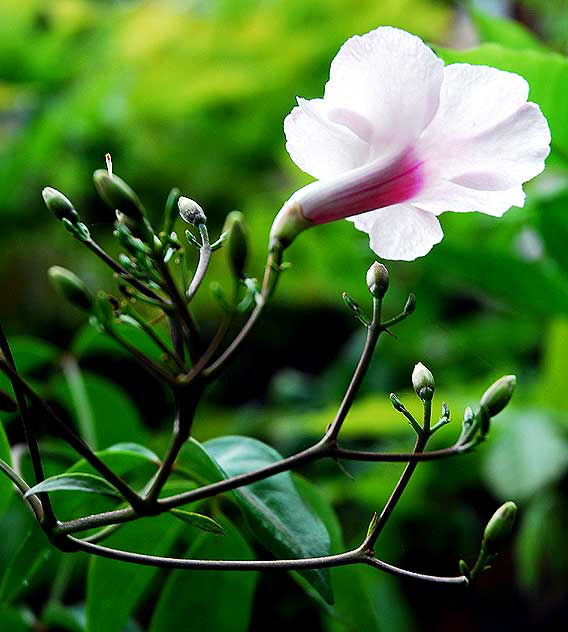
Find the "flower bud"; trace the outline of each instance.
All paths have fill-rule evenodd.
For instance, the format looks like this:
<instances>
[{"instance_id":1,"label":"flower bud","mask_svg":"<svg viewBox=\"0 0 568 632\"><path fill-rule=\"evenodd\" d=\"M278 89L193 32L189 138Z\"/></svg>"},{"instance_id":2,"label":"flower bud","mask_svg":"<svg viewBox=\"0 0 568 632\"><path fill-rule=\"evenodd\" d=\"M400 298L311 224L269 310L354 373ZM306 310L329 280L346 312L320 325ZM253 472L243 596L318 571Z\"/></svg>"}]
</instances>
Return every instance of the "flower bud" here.
<instances>
[{"instance_id":1,"label":"flower bud","mask_svg":"<svg viewBox=\"0 0 568 632\"><path fill-rule=\"evenodd\" d=\"M93 298L83 281L72 272L65 268L58 266L52 266L48 271L48 275L50 280L57 292L75 306L84 311L91 311L93 304Z\"/></svg>"},{"instance_id":2,"label":"flower bud","mask_svg":"<svg viewBox=\"0 0 568 632\"><path fill-rule=\"evenodd\" d=\"M487 413L489 417L493 417L500 413L508 404L512 396L516 383L516 376L512 375L508 375L501 378L488 388L481 398L480 405Z\"/></svg>"},{"instance_id":3,"label":"flower bud","mask_svg":"<svg viewBox=\"0 0 568 632\"><path fill-rule=\"evenodd\" d=\"M497 510L489 521L484 531L482 545L482 549L488 554L494 554L500 551L511 535L515 520L517 511L517 507L514 502L508 501Z\"/></svg>"},{"instance_id":4,"label":"flower bud","mask_svg":"<svg viewBox=\"0 0 568 632\"><path fill-rule=\"evenodd\" d=\"M178 200L178 208L180 216L184 221L197 227L201 224L206 224L206 216L202 207L195 201L182 195Z\"/></svg>"},{"instance_id":5,"label":"flower bud","mask_svg":"<svg viewBox=\"0 0 568 632\"><path fill-rule=\"evenodd\" d=\"M235 276L239 278L243 278L248 254L248 236L242 213L238 211L233 211L228 215L223 228L223 232L227 232L226 245L229 263Z\"/></svg>"},{"instance_id":6,"label":"flower bud","mask_svg":"<svg viewBox=\"0 0 568 632\"><path fill-rule=\"evenodd\" d=\"M416 305L416 299L415 295L411 293L408 297L404 307L403 309L403 313L407 316L411 314L415 311Z\"/></svg>"},{"instance_id":7,"label":"flower bud","mask_svg":"<svg viewBox=\"0 0 568 632\"><path fill-rule=\"evenodd\" d=\"M412 375L412 384L415 391L420 398L425 401L431 401L433 397L435 386L434 377L427 367L426 367L421 363L417 363L414 368Z\"/></svg>"},{"instance_id":8,"label":"flower bud","mask_svg":"<svg viewBox=\"0 0 568 632\"><path fill-rule=\"evenodd\" d=\"M382 264L378 262L374 262L368 270L366 276L366 282L370 292L375 298L382 298L387 292L389 285L389 274L387 268Z\"/></svg>"},{"instance_id":9,"label":"flower bud","mask_svg":"<svg viewBox=\"0 0 568 632\"><path fill-rule=\"evenodd\" d=\"M395 393L390 393L389 397L392 405L396 411L401 412L401 413L406 412L406 409L404 405L403 405L401 401Z\"/></svg>"},{"instance_id":10,"label":"flower bud","mask_svg":"<svg viewBox=\"0 0 568 632\"><path fill-rule=\"evenodd\" d=\"M72 203L62 192L50 187L45 187L42 191L42 197L49 211L53 213L57 219L61 220L66 219L75 225L79 220L79 216Z\"/></svg>"},{"instance_id":11,"label":"flower bud","mask_svg":"<svg viewBox=\"0 0 568 632\"><path fill-rule=\"evenodd\" d=\"M93 176L95 186L100 196L107 204L111 209L120 211L121 213L137 223L143 223L144 217L144 212L142 204L137 195L127 183L119 177L110 173L104 169L98 169Z\"/></svg>"}]
</instances>

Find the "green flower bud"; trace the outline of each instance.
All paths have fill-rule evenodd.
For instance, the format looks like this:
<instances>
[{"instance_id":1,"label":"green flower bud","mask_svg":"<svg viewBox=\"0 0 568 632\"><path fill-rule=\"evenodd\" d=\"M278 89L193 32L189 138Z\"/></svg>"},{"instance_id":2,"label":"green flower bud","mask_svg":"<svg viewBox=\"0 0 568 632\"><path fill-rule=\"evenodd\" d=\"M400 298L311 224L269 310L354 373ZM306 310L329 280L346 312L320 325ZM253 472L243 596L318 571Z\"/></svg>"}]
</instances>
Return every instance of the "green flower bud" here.
<instances>
[{"instance_id":1,"label":"green flower bud","mask_svg":"<svg viewBox=\"0 0 568 632\"><path fill-rule=\"evenodd\" d=\"M7 393L3 390L0 389L0 411L7 412L15 412L17 409L17 405L13 398Z\"/></svg>"},{"instance_id":2,"label":"green flower bud","mask_svg":"<svg viewBox=\"0 0 568 632\"><path fill-rule=\"evenodd\" d=\"M52 266L48 271L48 275L50 280L57 292L75 306L84 311L91 311L93 304L93 297L81 279L68 269L58 266Z\"/></svg>"},{"instance_id":3,"label":"green flower bud","mask_svg":"<svg viewBox=\"0 0 568 632\"><path fill-rule=\"evenodd\" d=\"M491 555L499 552L510 538L516 517L517 507L514 502L508 501L497 510L489 521L484 531L482 544L482 548L487 554Z\"/></svg>"},{"instance_id":4,"label":"green flower bud","mask_svg":"<svg viewBox=\"0 0 568 632\"><path fill-rule=\"evenodd\" d=\"M431 401L433 397L435 386L434 377L427 367L426 367L421 363L417 363L414 368L412 375L412 384L415 391L420 398L421 399L427 401Z\"/></svg>"},{"instance_id":5,"label":"green flower bud","mask_svg":"<svg viewBox=\"0 0 568 632\"><path fill-rule=\"evenodd\" d=\"M411 293L408 297L405 305L403 309L403 313L408 316L414 312L416 307L416 299L415 295Z\"/></svg>"},{"instance_id":6,"label":"green flower bud","mask_svg":"<svg viewBox=\"0 0 568 632\"><path fill-rule=\"evenodd\" d=\"M480 405L487 413L489 417L493 417L500 413L508 404L512 396L516 383L516 376L512 375L508 375L501 378L488 388L481 398Z\"/></svg>"},{"instance_id":7,"label":"green flower bud","mask_svg":"<svg viewBox=\"0 0 568 632\"><path fill-rule=\"evenodd\" d=\"M406 409L404 405L403 405L401 401L395 393L390 393L389 397L392 405L396 411L401 412L401 413L406 412Z\"/></svg>"},{"instance_id":8,"label":"green flower bud","mask_svg":"<svg viewBox=\"0 0 568 632\"><path fill-rule=\"evenodd\" d=\"M197 227L201 224L206 224L206 216L202 207L195 201L182 195L178 200L178 209L181 217L185 222Z\"/></svg>"},{"instance_id":9,"label":"green flower bud","mask_svg":"<svg viewBox=\"0 0 568 632\"><path fill-rule=\"evenodd\" d=\"M137 223L143 223L145 216L143 207L141 202L136 194L126 182L119 177L113 174L111 175L106 169L98 169L93 176L95 186L100 196L107 204L111 209L119 211L132 220Z\"/></svg>"},{"instance_id":10,"label":"green flower bud","mask_svg":"<svg viewBox=\"0 0 568 632\"><path fill-rule=\"evenodd\" d=\"M366 282L369 290L372 295L377 298L382 298L387 292L389 285L389 274L387 269L382 263L374 262L368 270L366 276Z\"/></svg>"},{"instance_id":11,"label":"green flower bud","mask_svg":"<svg viewBox=\"0 0 568 632\"><path fill-rule=\"evenodd\" d=\"M234 275L239 278L243 278L248 255L248 236L242 213L238 211L232 211L227 217L223 228L223 232L227 232L226 242L227 254L230 266Z\"/></svg>"},{"instance_id":12,"label":"green flower bud","mask_svg":"<svg viewBox=\"0 0 568 632\"><path fill-rule=\"evenodd\" d=\"M53 188L49 187L45 187L42 191L42 197L49 211L53 213L57 219L61 220L66 219L73 224L76 224L79 220L79 216L72 203L64 194Z\"/></svg>"}]
</instances>

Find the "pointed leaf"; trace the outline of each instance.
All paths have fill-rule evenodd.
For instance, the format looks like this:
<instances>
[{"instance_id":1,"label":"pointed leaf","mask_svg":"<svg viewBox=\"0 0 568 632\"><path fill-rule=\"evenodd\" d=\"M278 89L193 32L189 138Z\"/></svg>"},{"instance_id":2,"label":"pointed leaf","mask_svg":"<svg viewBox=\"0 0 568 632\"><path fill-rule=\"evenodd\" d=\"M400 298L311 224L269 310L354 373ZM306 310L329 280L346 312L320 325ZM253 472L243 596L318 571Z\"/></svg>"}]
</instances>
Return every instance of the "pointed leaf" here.
<instances>
[{"instance_id":1,"label":"pointed leaf","mask_svg":"<svg viewBox=\"0 0 568 632\"><path fill-rule=\"evenodd\" d=\"M79 473L64 474L53 476L39 483L26 492L25 497L42 492L69 491L77 491L94 493L118 498L122 498L117 491L103 478L90 474L77 472Z\"/></svg>"},{"instance_id":2,"label":"pointed leaf","mask_svg":"<svg viewBox=\"0 0 568 632\"><path fill-rule=\"evenodd\" d=\"M168 630L181 630L196 629L212 632L247 632L250 622L254 595L258 574L253 572L215 571L195 571L175 570L169 576L161 593L149 627L150 632L162 632ZM224 538L212 539L199 532L189 547L185 557L192 559L253 559L253 554L249 546L238 531L226 518L218 517L226 533Z\"/></svg>"},{"instance_id":3,"label":"pointed leaf","mask_svg":"<svg viewBox=\"0 0 568 632\"><path fill-rule=\"evenodd\" d=\"M224 535L223 527L213 519L205 515L180 509L173 509L169 511L171 513L181 520L194 527L206 532L218 535Z\"/></svg>"},{"instance_id":4,"label":"pointed leaf","mask_svg":"<svg viewBox=\"0 0 568 632\"><path fill-rule=\"evenodd\" d=\"M235 490L233 494L255 537L267 548L280 558L305 558L329 555L330 539L325 526L306 505L298 493L289 472L283 472L269 478ZM282 459L281 455L269 446L252 438L237 436L228 436L206 442L204 446L208 453L213 457L228 476L235 476L270 464ZM328 603L332 603L333 599L328 568L302 571L303 576L322 596Z\"/></svg>"}]
</instances>

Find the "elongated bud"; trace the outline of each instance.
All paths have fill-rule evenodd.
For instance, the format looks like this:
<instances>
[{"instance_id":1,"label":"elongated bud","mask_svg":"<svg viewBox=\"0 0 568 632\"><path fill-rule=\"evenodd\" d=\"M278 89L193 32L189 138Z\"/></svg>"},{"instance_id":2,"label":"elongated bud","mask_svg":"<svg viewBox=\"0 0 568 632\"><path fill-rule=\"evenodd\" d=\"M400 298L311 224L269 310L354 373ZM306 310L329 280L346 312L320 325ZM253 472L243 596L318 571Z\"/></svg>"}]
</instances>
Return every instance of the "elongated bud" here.
<instances>
[{"instance_id":1,"label":"elongated bud","mask_svg":"<svg viewBox=\"0 0 568 632\"><path fill-rule=\"evenodd\" d=\"M137 195L129 185L119 177L111 173L107 170L99 169L93 175L95 186L100 196L107 204L111 209L120 211L121 213L137 223L143 223L145 216L143 206Z\"/></svg>"},{"instance_id":2,"label":"elongated bud","mask_svg":"<svg viewBox=\"0 0 568 632\"><path fill-rule=\"evenodd\" d=\"M415 295L411 293L408 297L405 305L403 309L403 313L408 316L414 312L416 307L416 299Z\"/></svg>"},{"instance_id":3,"label":"elongated bud","mask_svg":"<svg viewBox=\"0 0 568 632\"><path fill-rule=\"evenodd\" d=\"M402 403L401 401L395 393L390 393L389 397L392 404L395 410L402 413L407 411L405 407Z\"/></svg>"},{"instance_id":4,"label":"elongated bud","mask_svg":"<svg viewBox=\"0 0 568 632\"><path fill-rule=\"evenodd\" d=\"M507 542L511 536L517 513L517 507L514 502L508 501L497 510L489 521L484 531L482 544L482 548L486 553L491 555L499 552Z\"/></svg>"},{"instance_id":5,"label":"elongated bud","mask_svg":"<svg viewBox=\"0 0 568 632\"><path fill-rule=\"evenodd\" d=\"M17 405L13 398L7 393L4 390L0 389L0 411L7 412L15 412L17 409Z\"/></svg>"},{"instance_id":6,"label":"elongated bud","mask_svg":"<svg viewBox=\"0 0 568 632\"><path fill-rule=\"evenodd\" d=\"M501 378L488 388L481 398L480 405L487 413L489 417L493 417L500 413L507 405L511 399L514 390L516 385L516 376L512 375L508 375Z\"/></svg>"},{"instance_id":7,"label":"elongated bud","mask_svg":"<svg viewBox=\"0 0 568 632\"><path fill-rule=\"evenodd\" d=\"M48 275L50 280L57 292L75 306L84 311L91 311L93 304L93 297L81 279L68 269L58 266L52 266L48 271Z\"/></svg>"},{"instance_id":8,"label":"elongated bud","mask_svg":"<svg viewBox=\"0 0 568 632\"><path fill-rule=\"evenodd\" d=\"M389 274L387 268L382 264L378 262L374 262L368 270L366 276L366 282L370 292L375 298L382 298L387 292L389 285Z\"/></svg>"},{"instance_id":9,"label":"elongated bud","mask_svg":"<svg viewBox=\"0 0 568 632\"><path fill-rule=\"evenodd\" d=\"M359 305L347 292L343 292L342 297L347 307L354 313L357 318L364 326L369 327L370 321Z\"/></svg>"},{"instance_id":10,"label":"elongated bud","mask_svg":"<svg viewBox=\"0 0 568 632\"><path fill-rule=\"evenodd\" d=\"M178 200L178 209L181 217L185 222L197 227L201 224L206 224L207 220L203 208L195 201L182 195Z\"/></svg>"},{"instance_id":11,"label":"elongated bud","mask_svg":"<svg viewBox=\"0 0 568 632\"><path fill-rule=\"evenodd\" d=\"M227 232L226 244L228 259L232 270L236 277L243 278L248 255L248 236L242 213L238 211L233 211L228 215L223 228L223 232Z\"/></svg>"},{"instance_id":12,"label":"elongated bud","mask_svg":"<svg viewBox=\"0 0 568 632\"><path fill-rule=\"evenodd\" d=\"M412 375L412 384L415 391L422 400L428 401L432 400L435 388L434 377L427 367L426 367L421 363L417 363L414 368Z\"/></svg>"},{"instance_id":13,"label":"elongated bud","mask_svg":"<svg viewBox=\"0 0 568 632\"><path fill-rule=\"evenodd\" d=\"M62 192L50 187L45 187L42 191L42 197L49 211L53 213L57 219L61 220L65 219L75 225L79 220L79 216L72 203Z\"/></svg>"}]
</instances>

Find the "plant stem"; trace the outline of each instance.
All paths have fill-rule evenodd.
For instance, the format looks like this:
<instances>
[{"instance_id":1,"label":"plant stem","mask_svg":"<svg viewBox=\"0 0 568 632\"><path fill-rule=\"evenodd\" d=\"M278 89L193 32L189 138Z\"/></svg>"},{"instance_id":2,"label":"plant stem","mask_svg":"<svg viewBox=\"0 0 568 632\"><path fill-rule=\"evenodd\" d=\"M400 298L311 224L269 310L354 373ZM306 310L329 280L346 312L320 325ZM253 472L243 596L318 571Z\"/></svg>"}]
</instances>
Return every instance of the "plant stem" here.
<instances>
[{"instance_id":1,"label":"plant stem","mask_svg":"<svg viewBox=\"0 0 568 632\"><path fill-rule=\"evenodd\" d=\"M418 460L408 462L401 476L390 497L378 518L370 530L363 544L364 549L373 552L375 544L380 534L386 525L408 484L418 464ZM413 452L413 454L422 453L430 436L431 404L431 400L423 400L424 411L423 422L423 428L417 438Z\"/></svg>"},{"instance_id":2,"label":"plant stem","mask_svg":"<svg viewBox=\"0 0 568 632\"><path fill-rule=\"evenodd\" d=\"M12 366L5 361L0 359L0 369L4 371L21 389L31 401L36 403L42 408L57 425L67 443L72 447L115 488L131 505L141 507L141 499L131 488L104 463L82 439L72 431L64 421L60 419L47 403L38 395L34 391Z\"/></svg>"},{"instance_id":3,"label":"plant stem","mask_svg":"<svg viewBox=\"0 0 568 632\"><path fill-rule=\"evenodd\" d=\"M268 258L266 263L262 289L260 294L260 298L251 314L243 327L231 343L219 357L208 367L202 372L210 381L234 355L251 331L263 312L265 307L274 291L279 277L283 251L281 247L277 247L269 252Z\"/></svg>"},{"instance_id":4,"label":"plant stem","mask_svg":"<svg viewBox=\"0 0 568 632\"><path fill-rule=\"evenodd\" d=\"M174 422L174 426L169 446L159 469L145 498L148 503L153 504L156 502L163 487L170 476L174 465L180 451L184 444L190 436L192 423L202 390L192 385L191 389L187 388L176 394L176 414Z\"/></svg>"},{"instance_id":5,"label":"plant stem","mask_svg":"<svg viewBox=\"0 0 568 632\"><path fill-rule=\"evenodd\" d=\"M131 285L147 297L155 301L162 306L167 306L167 304L159 294L134 277L121 265L116 261L92 239L81 242L105 263L109 267L118 274Z\"/></svg>"},{"instance_id":6,"label":"plant stem","mask_svg":"<svg viewBox=\"0 0 568 632\"><path fill-rule=\"evenodd\" d=\"M77 539L73 537L68 537L72 544L77 550L108 558L126 562L163 568L203 570L253 571L262 570L296 570L328 568L363 563L379 568L393 575L446 584L467 585L467 580L464 576L450 577L441 577L425 575L401 569L366 555L365 551L360 548L338 554L311 558L276 560L196 560L153 556L117 550Z\"/></svg>"},{"instance_id":7,"label":"plant stem","mask_svg":"<svg viewBox=\"0 0 568 632\"><path fill-rule=\"evenodd\" d=\"M25 390L19 382L19 377L9 343L2 326L0 324L0 349L5 361L1 361L0 368L4 367L8 370L4 371L12 384L28 448L31 459L36 483L42 482L45 478L44 471L34 426L27 403L25 394ZM39 496L42 507L42 523L46 526L51 526L55 524L57 520L49 497L47 493L43 493Z\"/></svg>"},{"instance_id":8,"label":"plant stem","mask_svg":"<svg viewBox=\"0 0 568 632\"><path fill-rule=\"evenodd\" d=\"M199 252L199 258L196 270L189 287L186 292L186 302L189 304L197 292L203 280L210 262L211 254L212 253L207 230L205 224L200 224L198 228L200 232L202 243Z\"/></svg>"},{"instance_id":9,"label":"plant stem","mask_svg":"<svg viewBox=\"0 0 568 632\"><path fill-rule=\"evenodd\" d=\"M192 363L196 363L199 353L199 343L197 327L192 317L184 298L180 293L167 264L157 259L156 263L165 284L167 292L173 304L181 322L185 328L189 339L189 352Z\"/></svg>"},{"instance_id":10,"label":"plant stem","mask_svg":"<svg viewBox=\"0 0 568 632\"><path fill-rule=\"evenodd\" d=\"M360 387L369 366L382 329L380 323L382 300L373 296L373 313L371 322L367 329L367 336L363 351L349 385L335 417L328 429L325 438L330 444L336 444L339 433Z\"/></svg>"},{"instance_id":11,"label":"plant stem","mask_svg":"<svg viewBox=\"0 0 568 632\"><path fill-rule=\"evenodd\" d=\"M437 460L458 455L466 451L470 446L457 446L429 452L395 453L363 452L327 445L323 440L309 448L286 458L259 469L179 494L167 497L158 501L158 513L199 500L205 499L267 478L283 471L293 470L326 457L375 462L414 462ZM131 509L118 509L118 510L85 516L59 524L57 531L61 533L72 533L83 530L136 520L139 516Z\"/></svg>"}]
</instances>

